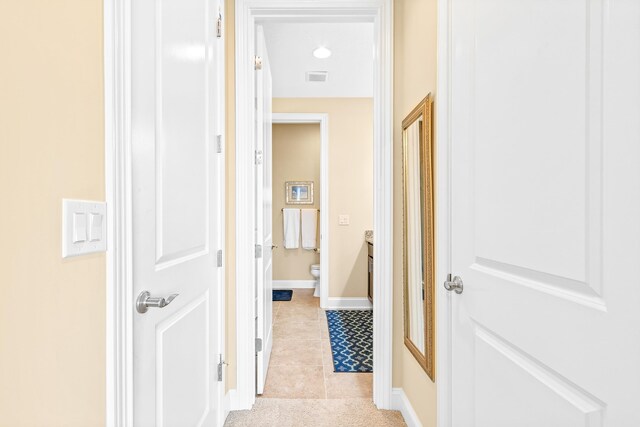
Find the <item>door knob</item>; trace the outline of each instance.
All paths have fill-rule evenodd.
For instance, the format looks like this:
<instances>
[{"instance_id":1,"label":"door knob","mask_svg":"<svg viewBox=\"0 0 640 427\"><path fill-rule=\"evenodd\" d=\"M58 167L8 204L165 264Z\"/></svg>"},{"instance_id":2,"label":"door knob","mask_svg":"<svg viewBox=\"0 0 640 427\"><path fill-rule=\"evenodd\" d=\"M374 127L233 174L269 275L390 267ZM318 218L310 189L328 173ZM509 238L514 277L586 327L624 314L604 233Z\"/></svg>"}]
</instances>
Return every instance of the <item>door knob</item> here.
<instances>
[{"instance_id":1,"label":"door knob","mask_svg":"<svg viewBox=\"0 0 640 427\"><path fill-rule=\"evenodd\" d=\"M458 294L461 294L463 291L463 283L462 279L458 276L455 276L452 280L451 276L453 275L449 274L448 273L447 279L444 283L444 285L445 289L449 291L453 291Z\"/></svg>"},{"instance_id":2,"label":"door knob","mask_svg":"<svg viewBox=\"0 0 640 427\"><path fill-rule=\"evenodd\" d=\"M162 297L151 297L149 291L143 291L138 297L136 301L136 308L138 312L142 314L147 312L149 308L162 308L170 304L179 294L173 294L166 298Z\"/></svg>"},{"instance_id":3,"label":"door knob","mask_svg":"<svg viewBox=\"0 0 640 427\"><path fill-rule=\"evenodd\" d=\"M278 248L278 245L273 245L271 246L272 250Z\"/></svg>"}]
</instances>

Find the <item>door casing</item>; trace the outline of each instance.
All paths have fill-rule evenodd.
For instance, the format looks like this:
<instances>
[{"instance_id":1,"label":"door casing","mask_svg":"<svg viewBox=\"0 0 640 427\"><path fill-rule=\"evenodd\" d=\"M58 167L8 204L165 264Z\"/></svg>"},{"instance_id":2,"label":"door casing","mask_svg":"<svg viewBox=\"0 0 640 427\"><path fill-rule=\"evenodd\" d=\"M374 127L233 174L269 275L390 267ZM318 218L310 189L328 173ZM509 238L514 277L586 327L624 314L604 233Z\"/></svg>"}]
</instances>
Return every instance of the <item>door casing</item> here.
<instances>
[{"instance_id":1,"label":"door casing","mask_svg":"<svg viewBox=\"0 0 640 427\"><path fill-rule=\"evenodd\" d=\"M237 0L235 13L236 131L236 223L245 225L236 227L236 264L237 388L232 404L232 410L250 409L255 401L254 337L253 330L254 308L246 301L253 301L255 277L254 260L249 254L254 254L254 227L255 221L253 185L254 180L253 115L253 58L256 52L253 43L256 22L371 22L374 26L374 46L376 54L374 61L374 228L376 235L376 274L374 278L374 294L378 296L374 301L374 357L376 364L373 381L373 402L381 409L391 409L392 375L393 238L393 113L392 109L393 67L393 6L391 0L319 0L310 2L266 0Z\"/></svg>"},{"instance_id":2,"label":"door casing","mask_svg":"<svg viewBox=\"0 0 640 427\"><path fill-rule=\"evenodd\" d=\"M105 196L107 203L106 304L106 363L105 423L107 427L133 427L133 315L135 300L132 282L132 209L131 152L131 41L130 36L132 0L105 0L103 8L105 166ZM223 149L216 158L215 175L216 195L212 212L216 219L215 223L217 239L215 250L225 248L225 153ZM224 34L218 39L219 47L216 51L216 114L211 119L220 131L220 141L224 141L225 105L225 47ZM224 357L225 351L225 286L218 286L215 298L217 302L213 310L218 317L216 335L217 346ZM217 402L218 414L217 425L222 426L226 415L224 409L226 373L221 381L217 383ZM217 283L224 284L224 264L217 269ZM220 15L224 17L224 2L218 0Z\"/></svg>"}]
</instances>

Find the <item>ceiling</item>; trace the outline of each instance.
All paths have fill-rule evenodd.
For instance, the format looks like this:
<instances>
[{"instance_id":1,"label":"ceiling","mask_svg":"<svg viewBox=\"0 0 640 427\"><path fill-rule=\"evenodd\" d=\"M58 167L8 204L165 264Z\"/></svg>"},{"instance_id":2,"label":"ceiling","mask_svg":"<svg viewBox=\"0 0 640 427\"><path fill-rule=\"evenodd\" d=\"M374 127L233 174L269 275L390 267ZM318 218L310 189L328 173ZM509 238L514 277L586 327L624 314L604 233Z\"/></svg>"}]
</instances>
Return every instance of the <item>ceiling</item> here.
<instances>
[{"instance_id":1,"label":"ceiling","mask_svg":"<svg viewBox=\"0 0 640 427\"><path fill-rule=\"evenodd\" d=\"M283 98L288 97L373 97L373 66L374 52L373 23L264 23L264 30L273 81L273 97ZM306 82L306 73L310 71L329 71L328 80L324 82ZM326 47L332 51L332 55L326 59L318 59L313 56L313 51L320 46Z\"/></svg>"}]
</instances>

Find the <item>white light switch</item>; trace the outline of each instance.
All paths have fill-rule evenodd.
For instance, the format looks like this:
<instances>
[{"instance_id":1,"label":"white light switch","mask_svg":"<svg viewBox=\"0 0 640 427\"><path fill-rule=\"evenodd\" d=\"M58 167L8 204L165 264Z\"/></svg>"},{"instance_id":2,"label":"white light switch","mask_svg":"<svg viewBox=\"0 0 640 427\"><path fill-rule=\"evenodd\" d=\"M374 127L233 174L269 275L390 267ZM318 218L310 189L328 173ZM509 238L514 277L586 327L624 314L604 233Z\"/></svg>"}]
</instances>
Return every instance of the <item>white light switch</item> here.
<instances>
[{"instance_id":1,"label":"white light switch","mask_svg":"<svg viewBox=\"0 0 640 427\"><path fill-rule=\"evenodd\" d=\"M83 212L73 212L73 243L79 243L83 242L87 240L87 226L86 221L87 215Z\"/></svg>"},{"instance_id":2,"label":"white light switch","mask_svg":"<svg viewBox=\"0 0 640 427\"><path fill-rule=\"evenodd\" d=\"M89 241L94 242L102 240L102 234L103 214L91 212L89 215L90 220L89 221Z\"/></svg>"},{"instance_id":3,"label":"white light switch","mask_svg":"<svg viewBox=\"0 0 640 427\"><path fill-rule=\"evenodd\" d=\"M106 251L106 234L105 230L106 216L106 204L102 202L63 199L62 226L62 256L65 258L98 252Z\"/></svg>"},{"instance_id":4,"label":"white light switch","mask_svg":"<svg viewBox=\"0 0 640 427\"><path fill-rule=\"evenodd\" d=\"M349 215L348 215L343 214L339 215L339 225L341 225L345 226L350 224L350 220Z\"/></svg>"}]
</instances>

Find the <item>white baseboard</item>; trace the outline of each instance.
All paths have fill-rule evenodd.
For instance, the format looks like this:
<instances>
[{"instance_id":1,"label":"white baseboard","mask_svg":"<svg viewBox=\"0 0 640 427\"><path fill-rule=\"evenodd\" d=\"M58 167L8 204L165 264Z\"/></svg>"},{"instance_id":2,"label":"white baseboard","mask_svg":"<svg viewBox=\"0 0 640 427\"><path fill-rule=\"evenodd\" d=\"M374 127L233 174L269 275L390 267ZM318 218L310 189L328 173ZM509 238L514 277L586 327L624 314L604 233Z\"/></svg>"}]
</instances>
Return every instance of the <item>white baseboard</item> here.
<instances>
[{"instance_id":1,"label":"white baseboard","mask_svg":"<svg viewBox=\"0 0 640 427\"><path fill-rule=\"evenodd\" d=\"M354 297L329 297L328 299L327 306L321 308L328 309L356 309L365 310L372 309L372 305L368 298Z\"/></svg>"},{"instance_id":2,"label":"white baseboard","mask_svg":"<svg viewBox=\"0 0 640 427\"><path fill-rule=\"evenodd\" d=\"M236 410L237 405L235 401L236 399L236 389L230 389L226 394L224 400L224 415L225 421L231 410Z\"/></svg>"},{"instance_id":3,"label":"white baseboard","mask_svg":"<svg viewBox=\"0 0 640 427\"><path fill-rule=\"evenodd\" d=\"M272 284L274 290L279 290L302 289L315 289L315 280L273 280Z\"/></svg>"},{"instance_id":4,"label":"white baseboard","mask_svg":"<svg viewBox=\"0 0 640 427\"><path fill-rule=\"evenodd\" d=\"M400 411L403 416L408 427L423 427L409 400L402 388L393 388L392 393L391 400L392 398L391 405L392 409Z\"/></svg>"}]
</instances>

